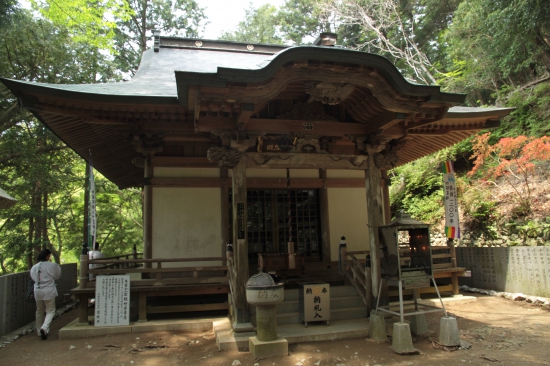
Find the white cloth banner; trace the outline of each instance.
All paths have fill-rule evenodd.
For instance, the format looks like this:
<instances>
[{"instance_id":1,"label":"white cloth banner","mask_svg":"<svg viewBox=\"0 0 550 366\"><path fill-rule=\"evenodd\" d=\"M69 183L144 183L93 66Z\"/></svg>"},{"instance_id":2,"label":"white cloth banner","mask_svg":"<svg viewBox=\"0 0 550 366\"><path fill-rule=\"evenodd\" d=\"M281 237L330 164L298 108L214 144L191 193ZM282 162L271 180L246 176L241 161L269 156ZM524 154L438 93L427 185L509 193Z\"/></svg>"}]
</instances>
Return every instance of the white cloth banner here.
<instances>
[{"instance_id":1,"label":"white cloth banner","mask_svg":"<svg viewBox=\"0 0 550 366\"><path fill-rule=\"evenodd\" d=\"M92 250L97 250L96 245L97 216L96 215L96 201L95 182L93 172L93 166L90 158L89 170L89 194L89 212L88 221L89 219L88 228L89 229L88 236L88 242Z\"/></svg>"}]
</instances>

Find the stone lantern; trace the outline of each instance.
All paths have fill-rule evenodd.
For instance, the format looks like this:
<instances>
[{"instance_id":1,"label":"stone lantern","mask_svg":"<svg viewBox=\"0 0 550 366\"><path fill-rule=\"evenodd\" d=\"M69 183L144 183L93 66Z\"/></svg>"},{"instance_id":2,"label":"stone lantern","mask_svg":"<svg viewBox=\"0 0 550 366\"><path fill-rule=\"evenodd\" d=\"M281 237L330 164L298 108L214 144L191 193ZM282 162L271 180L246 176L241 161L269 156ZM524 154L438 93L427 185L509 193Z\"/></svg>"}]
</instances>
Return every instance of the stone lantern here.
<instances>
[{"instance_id":1,"label":"stone lantern","mask_svg":"<svg viewBox=\"0 0 550 366\"><path fill-rule=\"evenodd\" d=\"M276 283L270 275L266 273L261 272L252 276L246 283L246 297L249 304L256 306L256 327L257 337L249 337L249 349L256 359L261 359L274 356L288 355L288 343L285 339L277 337L277 320L276 305L284 302L284 287L283 283Z\"/></svg>"}]
</instances>

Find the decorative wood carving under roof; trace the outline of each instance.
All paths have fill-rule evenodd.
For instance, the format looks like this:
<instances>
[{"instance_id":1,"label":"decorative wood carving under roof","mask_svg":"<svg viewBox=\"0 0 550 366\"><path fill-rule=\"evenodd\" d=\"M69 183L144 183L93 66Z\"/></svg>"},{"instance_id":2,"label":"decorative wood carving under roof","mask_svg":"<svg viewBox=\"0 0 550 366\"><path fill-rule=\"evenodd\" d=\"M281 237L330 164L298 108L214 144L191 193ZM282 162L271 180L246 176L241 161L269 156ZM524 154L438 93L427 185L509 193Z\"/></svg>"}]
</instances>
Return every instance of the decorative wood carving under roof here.
<instances>
[{"instance_id":1,"label":"decorative wood carving under roof","mask_svg":"<svg viewBox=\"0 0 550 366\"><path fill-rule=\"evenodd\" d=\"M78 85L47 84L1 79L25 107L83 158L92 150L95 168L120 187L140 186L143 179L143 166L138 163L145 154L155 155L154 163L169 166L217 167L219 163L208 161L207 156L210 148L210 157L225 157L221 166L230 166L235 157L234 147L241 153L254 154L256 161L266 159L265 166L278 166L288 157L301 162L302 166L316 167L331 157L355 169L362 166L367 144L377 147L379 165L385 169L409 162L458 142L482 129L497 127L500 119L509 114L511 109L457 107L464 101L464 95L441 92L439 87L417 85L407 82L389 61L377 55L331 47L288 47L156 36L155 49L144 52L139 70L130 82ZM269 157L270 151L259 151L284 138L298 143L286 151L277 151L278 156ZM299 154L324 154L328 157L300 158Z\"/></svg>"}]
</instances>

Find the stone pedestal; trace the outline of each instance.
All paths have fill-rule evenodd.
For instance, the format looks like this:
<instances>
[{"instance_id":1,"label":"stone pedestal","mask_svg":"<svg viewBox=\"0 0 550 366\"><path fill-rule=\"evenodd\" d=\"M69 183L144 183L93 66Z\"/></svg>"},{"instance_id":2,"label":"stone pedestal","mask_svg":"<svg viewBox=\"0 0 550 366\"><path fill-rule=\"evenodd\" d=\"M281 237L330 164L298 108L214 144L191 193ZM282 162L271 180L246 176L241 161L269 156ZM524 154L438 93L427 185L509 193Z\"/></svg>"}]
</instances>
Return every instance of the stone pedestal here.
<instances>
[{"instance_id":1,"label":"stone pedestal","mask_svg":"<svg viewBox=\"0 0 550 366\"><path fill-rule=\"evenodd\" d=\"M392 348L396 353L401 354L415 354L420 352L419 350L413 347L412 339L409 324L405 323L393 323L393 335Z\"/></svg>"},{"instance_id":2,"label":"stone pedestal","mask_svg":"<svg viewBox=\"0 0 550 366\"><path fill-rule=\"evenodd\" d=\"M257 339L263 342L273 341L277 339L277 321L276 306L274 305L262 306L258 305L260 306L256 306Z\"/></svg>"},{"instance_id":3,"label":"stone pedestal","mask_svg":"<svg viewBox=\"0 0 550 366\"><path fill-rule=\"evenodd\" d=\"M425 314L417 314L419 315L415 315L411 316L410 328L412 333L419 335L427 334L428 333L428 329L427 322Z\"/></svg>"},{"instance_id":4,"label":"stone pedestal","mask_svg":"<svg viewBox=\"0 0 550 366\"><path fill-rule=\"evenodd\" d=\"M440 320L440 330L439 343L445 346L460 346L461 342L460 340L460 336L457 323L456 318L452 317L442 317Z\"/></svg>"},{"instance_id":5,"label":"stone pedestal","mask_svg":"<svg viewBox=\"0 0 550 366\"><path fill-rule=\"evenodd\" d=\"M370 320L369 327L369 338L376 341L385 341L387 338L386 328L384 316L380 314L371 313L369 320Z\"/></svg>"},{"instance_id":6,"label":"stone pedestal","mask_svg":"<svg viewBox=\"0 0 550 366\"><path fill-rule=\"evenodd\" d=\"M249 349L255 359L263 359L276 356L288 356L288 340L281 338L271 341L266 342L258 340L258 337L249 337Z\"/></svg>"}]
</instances>

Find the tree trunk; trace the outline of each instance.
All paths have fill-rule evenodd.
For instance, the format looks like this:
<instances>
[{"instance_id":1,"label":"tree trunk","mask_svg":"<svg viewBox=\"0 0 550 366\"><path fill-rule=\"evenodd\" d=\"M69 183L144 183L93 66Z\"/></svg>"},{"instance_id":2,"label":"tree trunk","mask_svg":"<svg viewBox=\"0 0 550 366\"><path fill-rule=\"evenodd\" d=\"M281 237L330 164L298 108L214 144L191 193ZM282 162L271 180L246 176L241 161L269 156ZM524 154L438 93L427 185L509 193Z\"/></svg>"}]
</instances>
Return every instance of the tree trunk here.
<instances>
[{"instance_id":1,"label":"tree trunk","mask_svg":"<svg viewBox=\"0 0 550 366\"><path fill-rule=\"evenodd\" d=\"M547 72L550 72L550 46L540 30L540 28L537 32L537 35L535 39L535 43L541 48L541 60L543 63Z\"/></svg>"}]
</instances>

